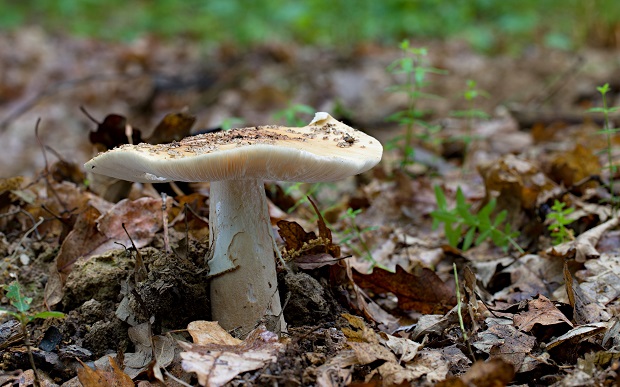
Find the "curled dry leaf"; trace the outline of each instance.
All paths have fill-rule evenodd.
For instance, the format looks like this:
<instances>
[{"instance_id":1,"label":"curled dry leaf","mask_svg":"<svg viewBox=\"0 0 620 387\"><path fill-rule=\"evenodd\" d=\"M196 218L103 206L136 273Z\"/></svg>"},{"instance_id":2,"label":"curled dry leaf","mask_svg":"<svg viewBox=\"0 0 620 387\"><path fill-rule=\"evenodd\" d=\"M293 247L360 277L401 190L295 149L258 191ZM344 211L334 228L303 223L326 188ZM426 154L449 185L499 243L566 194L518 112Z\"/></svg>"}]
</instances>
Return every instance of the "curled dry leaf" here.
<instances>
[{"instance_id":1,"label":"curled dry leaf","mask_svg":"<svg viewBox=\"0 0 620 387\"><path fill-rule=\"evenodd\" d=\"M456 296L454 290L446 284L430 269L418 267L414 268L412 273L408 273L401 266L396 266L396 272L392 273L383 269L375 268L371 274L361 274L353 269L353 277L356 283L362 288L369 289L376 293L385 293L390 292L398 297L398 308L404 311L415 310L424 313L431 313L446 312L456 305Z\"/></svg>"},{"instance_id":2,"label":"curled dry leaf","mask_svg":"<svg viewBox=\"0 0 620 387\"><path fill-rule=\"evenodd\" d=\"M553 327L553 332L556 337L559 329L560 334L574 326L563 313L546 297L540 295L536 298L528 301L526 311L516 314L513 319L514 324L520 331L533 333L538 337L542 335L547 336L551 334L548 330L543 328L549 328ZM534 329L537 324L540 329Z\"/></svg>"},{"instance_id":3,"label":"curled dry leaf","mask_svg":"<svg viewBox=\"0 0 620 387\"><path fill-rule=\"evenodd\" d=\"M141 135L139 130L135 129L128 129L127 124L127 119L123 116L115 114L110 114L105 117L103 122L97 124L97 129L89 134L89 138L91 143L98 146L104 150L113 148L120 145L129 143L130 138L133 144L137 144L141 142Z\"/></svg>"},{"instance_id":4,"label":"curled dry leaf","mask_svg":"<svg viewBox=\"0 0 620 387\"><path fill-rule=\"evenodd\" d=\"M149 137L145 139L145 142L152 144L168 143L181 140L189 135L196 120L195 116L183 112L167 114L155 128Z\"/></svg>"},{"instance_id":5,"label":"curled dry leaf","mask_svg":"<svg viewBox=\"0 0 620 387\"><path fill-rule=\"evenodd\" d=\"M573 241L566 242L556 246L549 248L546 252L547 255L555 257L557 256L564 257L574 257L577 262L584 262L588 259L598 258L600 255L596 249L596 245L604 233L618 226L620 219L619 217L613 217L605 222L581 234Z\"/></svg>"},{"instance_id":6,"label":"curled dry leaf","mask_svg":"<svg viewBox=\"0 0 620 387\"><path fill-rule=\"evenodd\" d=\"M336 260L329 261L325 255L329 255L334 258L340 257L340 247L333 243L331 230L327 226L316 204L308 197L309 201L313 207L318 217L317 224L319 233L318 238L314 232L307 232L298 223L281 220L277 222L280 236L284 239L288 259L293 260L296 264L299 259L303 265L313 268L320 267L326 264L333 264Z\"/></svg>"}]
</instances>

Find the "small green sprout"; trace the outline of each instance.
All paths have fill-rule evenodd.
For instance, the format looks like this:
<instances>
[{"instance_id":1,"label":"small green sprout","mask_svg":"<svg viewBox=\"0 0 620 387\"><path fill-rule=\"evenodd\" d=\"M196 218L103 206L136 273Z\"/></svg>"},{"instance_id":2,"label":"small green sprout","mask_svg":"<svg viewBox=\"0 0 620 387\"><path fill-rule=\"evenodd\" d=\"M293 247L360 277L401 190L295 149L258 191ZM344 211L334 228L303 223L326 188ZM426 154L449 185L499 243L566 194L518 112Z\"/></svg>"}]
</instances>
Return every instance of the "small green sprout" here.
<instances>
[{"instance_id":1,"label":"small green sprout","mask_svg":"<svg viewBox=\"0 0 620 387\"><path fill-rule=\"evenodd\" d=\"M6 297L10 303L16 310L15 311L0 309L0 315L5 314L12 316L20 322L21 328L28 354L30 363L34 373L34 380L36 387L41 385L35 363L31 348L29 331L27 330L26 325L36 319L60 318L64 318L64 313L52 311L46 311L33 314L29 313L31 307L32 297L25 297L18 282L15 281L10 284L0 286L6 289Z\"/></svg>"},{"instance_id":2,"label":"small green sprout","mask_svg":"<svg viewBox=\"0 0 620 387\"><path fill-rule=\"evenodd\" d=\"M478 89L476 81L469 79L471 80L467 80L466 88L462 95L469 107L465 110L458 110L451 113L452 117L462 118L466 119L466 134L458 138L464 141L465 145L463 160L463 165L465 165L465 159L467 158L471 144L475 139L472 133L473 123L474 119L488 119L489 115L485 112L474 107L475 101L480 97L489 98L490 96L485 90Z\"/></svg>"},{"instance_id":3,"label":"small green sprout","mask_svg":"<svg viewBox=\"0 0 620 387\"><path fill-rule=\"evenodd\" d=\"M601 94L603 107L592 108L587 111L594 112L603 113L604 117L604 129L598 132L600 134L605 134L607 143L606 151L608 162L607 166L609 173L609 178L608 187L614 206L614 210L617 210L618 204L618 198L615 197L614 192L614 177L617 170L617 166L613 164L612 141L612 136L618 133L620 129L611 127L609 118L609 114L616 112L620 109L620 107L609 107L607 100L607 93L612 90L607 82L604 86L597 87L597 91Z\"/></svg>"},{"instance_id":4,"label":"small green sprout","mask_svg":"<svg viewBox=\"0 0 620 387\"><path fill-rule=\"evenodd\" d=\"M551 231L551 236L553 239L553 244L557 245L574 239L573 230L565 227L575 221L566 217L574 212L574 208L565 208L566 204L555 199L553 206L551 208L552 212L547 215L547 218L553 219L553 222L548 225L548 230Z\"/></svg>"},{"instance_id":5,"label":"small green sprout","mask_svg":"<svg viewBox=\"0 0 620 387\"><path fill-rule=\"evenodd\" d=\"M315 113L315 109L310 106L302 104L289 104L288 107L277 112L273 116L274 120L278 120L285 119L286 125L294 127L301 127L306 125L310 121L302 117L307 116L311 116Z\"/></svg>"},{"instance_id":6,"label":"small green sprout","mask_svg":"<svg viewBox=\"0 0 620 387\"><path fill-rule=\"evenodd\" d=\"M223 131L226 131L244 124L245 120L241 118L237 117L230 117L225 119L221 122L220 126Z\"/></svg>"},{"instance_id":7,"label":"small green sprout","mask_svg":"<svg viewBox=\"0 0 620 387\"><path fill-rule=\"evenodd\" d=\"M369 247L363 237L363 234L370 231L376 230L378 226L373 226L360 229L357 224L356 219L358 215L362 212L362 209L353 210L350 206L339 218L345 221L349 220L350 226L342 232L343 238L339 242L346 245L358 256L364 256L375 268L375 266L386 269L386 268L379 264L374 258ZM357 239L359 243L364 251L360 251L353 243L353 239Z\"/></svg>"},{"instance_id":8,"label":"small green sprout","mask_svg":"<svg viewBox=\"0 0 620 387\"><path fill-rule=\"evenodd\" d=\"M407 165L413 163L415 156L413 141L415 137L427 143L433 143L438 140L437 134L442 126L428 123L423 118L427 112L419 109L419 102L424 99L439 99L439 96L423 91L429 84L427 79L429 74L445 74L446 71L426 65L427 49L423 47L419 48L411 47L408 40L403 40L400 45L403 57L392 62L387 68L388 72L396 75L401 74L405 75L404 83L392 86L386 89L391 92L406 94L408 101L407 109L394 113L386 119L404 125L406 129L404 137L395 138L395 142L402 142L402 148L403 158L400 165ZM421 131L415 130L421 127Z\"/></svg>"},{"instance_id":9,"label":"small green sprout","mask_svg":"<svg viewBox=\"0 0 620 387\"><path fill-rule=\"evenodd\" d=\"M450 246L458 247L462 239L461 250L466 251L474 245L479 245L489 238L496 245L506 251L512 246L523 255L525 251L514 241L520 232L511 230L510 224L502 225L508 215L506 210L499 212L492 220L491 215L496 205L495 199L490 200L478 213L471 213L471 205L467 204L465 196L459 186L456 196L456 208L448 209L445 194L439 186L434 186L438 209L431 213L433 220L433 229L437 229L441 223L444 223L444 230Z\"/></svg>"}]
</instances>

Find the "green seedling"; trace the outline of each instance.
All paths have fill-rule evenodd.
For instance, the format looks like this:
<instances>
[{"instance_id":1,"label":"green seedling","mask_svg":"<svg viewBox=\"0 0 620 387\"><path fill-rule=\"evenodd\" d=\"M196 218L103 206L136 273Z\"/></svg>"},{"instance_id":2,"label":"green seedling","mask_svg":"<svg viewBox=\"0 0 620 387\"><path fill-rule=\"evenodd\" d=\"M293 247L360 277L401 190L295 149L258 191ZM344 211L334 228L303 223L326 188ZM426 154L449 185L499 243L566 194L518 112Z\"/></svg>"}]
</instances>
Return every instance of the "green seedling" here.
<instances>
[{"instance_id":1,"label":"green seedling","mask_svg":"<svg viewBox=\"0 0 620 387\"><path fill-rule=\"evenodd\" d=\"M310 120L305 117L309 116L311 117L315 113L315 109L310 106L302 104L289 104L288 107L277 112L273 115L273 119L277 121L284 119L286 125L294 127L302 127L306 125Z\"/></svg>"},{"instance_id":2,"label":"green seedling","mask_svg":"<svg viewBox=\"0 0 620 387\"><path fill-rule=\"evenodd\" d=\"M221 129L224 131L230 130L230 129L239 127L245 123L245 121L243 118L235 117L230 117L223 120L220 125Z\"/></svg>"},{"instance_id":3,"label":"green seedling","mask_svg":"<svg viewBox=\"0 0 620 387\"><path fill-rule=\"evenodd\" d=\"M439 186L434 186L438 209L431 213L433 220L433 229L437 229L441 223L444 223L444 229L446 237L450 246L458 247L461 242L461 248L464 252L474 245L479 245L489 238L496 245L506 251L512 246L523 255L525 251L514 241L520 232L511 230L509 223L502 226L507 216L507 210L500 211L492 220L491 216L496 206L495 199L490 200L485 206L476 213L472 213L471 205L467 203L464 195L459 186L456 196L456 208L448 209L445 194Z\"/></svg>"},{"instance_id":4,"label":"green seedling","mask_svg":"<svg viewBox=\"0 0 620 387\"><path fill-rule=\"evenodd\" d=\"M547 218L554 219L552 223L548 225L548 230L551 231L551 236L553 239L553 244L557 245L574 239L573 230L566 227L574 221L574 219L568 219L567 216L574 212L574 208L565 208L566 204L555 199L553 206L551 208L552 212L547 215Z\"/></svg>"},{"instance_id":5,"label":"green seedling","mask_svg":"<svg viewBox=\"0 0 620 387\"><path fill-rule=\"evenodd\" d=\"M467 80L466 88L462 95L469 107L465 110L458 110L451 113L452 117L462 118L466 119L466 134L459 138L465 142L465 149L463 159L463 165L465 164L465 160L468 156L471 144L475 139L472 134L473 122L477 119L488 119L489 115L485 112L479 109L475 108L475 101L480 97L488 98L491 96L485 91L477 88L477 83L473 80Z\"/></svg>"},{"instance_id":6,"label":"green seedling","mask_svg":"<svg viewBox=\"0 0 620 387\"><path fill-rule=\"evenodd\" d=\"M607 144L606 151L608 162L607 169L608 167L609 177L608 187L614 206L614 210L617 210L618 204L618 200L614 194L614 177L617 170L617 166L613 164L612 145L612 137L620 131L620 129L611 127L609 118L609 114L616 112L620 109L620 107L609 107L607 101L607 93L611 90L609 84L607 83L602 86L596 88L601 95L603 107L592 108L587 111L592 112L596 112L603 113L604 117L604 129L598 132L599 133L605 135Z\"/></svg>"},{"instance_id":7,"label":"green seedling","mask_svg":"<svg viewBox=\"0 0 620 387\"><path fill-rule=\"evenodd\" d=\"M30 305L32 301L32 297L25 297L18 282L15 281L8 285L1 286L6 289L6 297L9 301L16 311L0 309L0 315L5 314L12 316L19 321L27 350L30 363L34 373L35 385L40 386L38 375L31 348L29 331L26 329L27 324L37 319L60 318L64 317L64 314L60 312L50 311L39 312L34 314L29 313Z\"/></svg>"},{"instance_id":8,"label":"green seedling","mask_svg":"<svg viewBox=\"0 0 620 387\"><path fill-rule=\"evenodd\" d=\"M404 57L394 61L387 67L387 71L395 75L402 74L406 77L403 84L391 86L386 90L396 93L403 93L407 95L408 102L407 109L394 113L386 119L402 125L406 128L404 137L398 137L385 148L396 147L401 143L403 157L400 165L407 165L414 162L415 154L413 143L415 137L426 143L433 143L438 140L437 132L441 129L441 125L433 125L425 121L424 117L427 112L419 108L419 101L426 99L439 99L439 96L423 91L429 85L428 74L445 74L447 71L428 66L426 59L428 52L426 48L419 48L411 47L408 40L404 40L400 45Z\"/></svg>"},{"instance_id":9,"label":"green seedling","mask_svg":"<svg viewBox=\"0 0 620 387\"><path fill-rule=\"evenodd\" d=\"M348 208L346 212L340 216L340 220L348 221L349 227L341 232L343 237L339 242L349 247L357 256L364 257L371 263L373 267L377 266L386 269L386 268L380 265L373 257L369 247L364 239L363 234L370 231L377 230L376 226L367 227L362 229L357 226L356 218L362 211L361 209L353 210L352 208ZM363 250L363 252L352 243L355 238L358 241Z\"/></svg>"}]
</instances>

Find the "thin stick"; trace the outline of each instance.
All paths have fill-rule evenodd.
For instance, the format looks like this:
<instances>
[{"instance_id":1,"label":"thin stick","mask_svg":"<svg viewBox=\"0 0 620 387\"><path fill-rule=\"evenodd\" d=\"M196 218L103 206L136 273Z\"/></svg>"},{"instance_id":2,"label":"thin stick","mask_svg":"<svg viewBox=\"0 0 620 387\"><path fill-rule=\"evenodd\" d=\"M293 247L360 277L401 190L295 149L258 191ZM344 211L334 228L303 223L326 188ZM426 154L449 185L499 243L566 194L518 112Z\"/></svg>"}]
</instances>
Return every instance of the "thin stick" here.
<instances>
[{"instance_id":1,"label":"thin stick","mask_svg":"<svg viewBox=\"0 0 620 387\"><path fill-rule=\"evenodd\" d=\"M169 239L168 226L167 207L166 203L167 199L167 194L163 192L161 193L162 203L162 218L164 238L164 249L167 255L171 252Z\"/></svg>"},{"instance_id":2,"label":"thin stick","mask_svg":"<svg viewBox=\"0 0 620 387\"><path fill-rule=\"evenodd\" d=\"M455 263L453 263L453 268L455 280L456 293L457 301L457 312L459 320L459 324L463 335L463 339L467 346L472 357L473 361L475 361L475 357L472 349L470 345L467 332L465 328L462 313L462 305L458 275L457 268Z\"/></svg>"},{"instance_id":3,"label":"thin stick","mask_svg":"<svg viewBox=\"0 0 620 387\"><path fill-rule=\"evenodd\" d=\"M148 275L148 272L145 265L141 255L139 251L133 241L125 226L125 223L122 223L122 227L129 239L132 246L136 252L135 269L134 277L136 284L146 279Z\"/></svg>"},{"instance_id":4,"label":"thin stick","mask_svg":"<svg viewBox=\"0 0 620 387\"><path fill-rule=\"evenodd\" d=\"M42 224L45 220L41 217L39 217L39 219L33 226L33 227L26 231L26 232L22 237L11 255L10 260L13 260L16 256L16 254L18 250L21 246L25 240L31 233L36 231L37 227Z\"/></svg>"},{"instance_id":5,"label":"thin stick","mask_svg":"<svg viewBox=\"0 0 620 387\"><path fill-rule=\"evenodd\" d=\"M39 136L39 125L42 119L38 118L35 127L35 137L41 149L44 159L45 166L44 173L44 178L46 186L48 189L56 199L61 207L63 208L65 213L69 212L66 205L60 198L56 191L49 181L49 166L46 152L46 148Z\"/></svg>"}]
</instances>

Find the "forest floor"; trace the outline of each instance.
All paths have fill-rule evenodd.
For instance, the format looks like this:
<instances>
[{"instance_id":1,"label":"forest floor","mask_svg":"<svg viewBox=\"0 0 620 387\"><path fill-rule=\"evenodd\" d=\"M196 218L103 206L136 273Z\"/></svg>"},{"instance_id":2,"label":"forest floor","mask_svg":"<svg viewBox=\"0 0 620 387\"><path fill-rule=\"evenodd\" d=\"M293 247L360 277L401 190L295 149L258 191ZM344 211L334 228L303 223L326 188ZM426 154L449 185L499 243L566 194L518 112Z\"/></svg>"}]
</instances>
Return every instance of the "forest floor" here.
<instances>
[{"instance_id":1,"label":"forest floor","mask_svg":"<svg viewBox=\"0 0 620 387\"><path fill-rule=\"evenodd\" d=\"M454 386L549 385L617 385L620 365L620 235L617 212L619 172L608 165L618 163L617 133L604 129L603 99L597 88L609 82L606 106L620 105L620 56L613 50L590 48L577 54L532 47L518 56L483 56L460 42L413 41L410 46L427 48L427 57L371 44L336 50L273 43L247 49L226 45L211 50L189 41L167 42L149 39L123 44L47 35L39 29L0 35L0 248L0 283L5 285L0 307L32 320L27 326L30 351L17 319L6 314L0 322L0 386L26 386L34 384L33 361L43 386L166 385L430 385ZM172 142L192 133L221 127L308 123L313 117L302 104L323 111L379 139L385 147L382 163L365 174L332 184L266 183L273 225L284 219L332 241L318 246L312 233L292 242L283 231L276 236L284 251L295 258L279 268L279 286L289 331L277 338L260 327L241 342L209 321L208 277L203 268L208 245L209 183L154 186L105 181L87 174L82 165L99 151L127 142L129 137L157 143ZM424 79L403 91L409 73L396 73L390 63L409 56ZM387 120L392 115L416 116L409 160L403 163L405 123ZM36 312L63 311L63 318ZM609 109L610 128L619 115ZM316 243L310 253L299 242ZM306 195L311 195L321 215L317 214Z\"/></svg>"}]
</instances>

